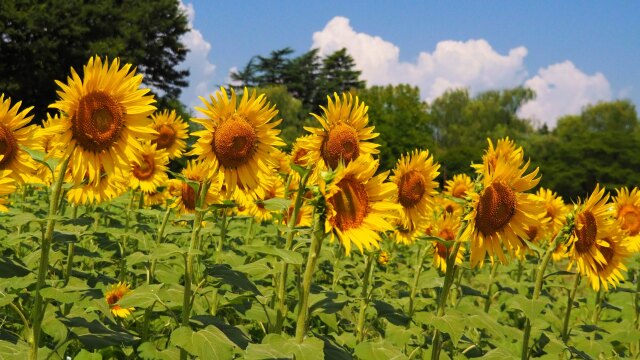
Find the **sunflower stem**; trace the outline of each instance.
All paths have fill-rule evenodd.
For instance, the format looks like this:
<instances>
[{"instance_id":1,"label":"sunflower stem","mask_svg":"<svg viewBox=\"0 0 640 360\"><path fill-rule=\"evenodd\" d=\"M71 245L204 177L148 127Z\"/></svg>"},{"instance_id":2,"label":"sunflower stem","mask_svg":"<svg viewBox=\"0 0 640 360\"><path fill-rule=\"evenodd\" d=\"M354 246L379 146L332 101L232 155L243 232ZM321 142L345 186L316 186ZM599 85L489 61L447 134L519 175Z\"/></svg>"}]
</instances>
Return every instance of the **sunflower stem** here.
<instances>
[{"instance_id":1,"label":"sunflower stem","mask_svg":"<svg viewBox=\"0 0 640 360\"><path fill-rule=\"evenodd\" d=\"M306 332L307 332L308 320L308 305L310 289L311 287L316 264L319 256L325 234L324 231L324 223L322 220L322 214L315 214L315 220L311 245L308 254L302 283L296 328L296 341L299 343L303 343Z\"/></svg>"},{"instance_id":2,"label":"sunflower stem","mask_svg":"<svg viewBox=\"0 0 640 360\"><path fill-rule=\"evenodd\" d=\"M156 247L159 247L164 237L164 234L172 208L168 206L167 207L160 226L158 230L156 241ZM149 273L148 284L155 280L155 272L157 264L157 258L154 258L152 261Z\"/></svg>"},{"instance_id":3,"label":"sunflower stem","mask_svg":"<svg viewBox=\"0 0 640 360\"><path fill-rule=\"evenodd\" d=\"M411 288L409 303L409 307L408 311L409 317L412 317L415 311L415 297L417 293L418 289L418 285L424 263L425 258L430 249L429 245L424 248L425 249L419 248L418 253L415 271L414 272L414 276Z\"/></svg>"},{"instance_id":4,"label":"sunflower stem","mask_svg":"<svg viewBox=\"0 0 640 360\"><path fill-rule=\"evenodd\" d=\"M361 300L359 312L357 321L356 334L356 343L362 342L364 338L364 330L366 319L366 311L368 307L370 299L369 284L372 277L373 271L373 264L375 261L374 257L375 253L371 252L365 260L365 269L363 279L363 283L361 293Z\"/></svg>"},{"instance_id":5,"label":"sunflower stem","mask_svg":"<svg viewBox=\"0 0 640 360\"><path fill-rule=\"evenodd\" d=\"M277 290L276 294L277 298L275 310L276 310L276 319L273 332L279 334L282 332L282 326L287 315L288 309L286 302L286 287L288 274L289 264L282 260L281 271L277 283ZM294 204L293 210L291 215L287 222L288 230L285 245L285 250L290 251L293 247L293 240L295 233L295 226L304 198L304 193L307 181L311 172L309 170L300 180L297 195Z\"/></svg>"},{"instance_id":6,"label":"sunflower stem","mask_svg":"<svg viewBox=\"0 0 640 360\"><path fill-rule=\"evenodd\" d=\"M222 252L223 246L226 239L227 227L228 223L227 218L227 210L228 209L224 208L222 210L222 214L220 226L221 226L220 233L220 237L218 242L216 251L218 255Z\"/></svg>"},{"instance_id":7,"label":"sunflower stem","mask_svg":"<svg viewBox=\"0 0 640 360\"><path fill-rule=\"evenodd\" d=\"M488 313L492 302L493 292L492 290L497 272L497 269L499 265L499 262L495 261L492 265L491 273L490 274L486 297L484 307L484 313Z\"/></svg>"},{"instance_id":8,"label":"sunflower stem","mask_svg":"<svg viewBox=\"0 0 640 360\"><path fill-rule=\"evenodd\" d=\"M132 190L128 205L125 212L125 225L124 229L125 233L122 237L122 242L120 247L121 251L120 270L119 281L124 282L126 278L126 249L129 236L130 218L131 210L132 212L136 192Z\"/></svg>"},{"instance_id":9,"label":"sunflower stem","mask_svg":"<svg viewBox=\"0 0 640 360\"><path fill-rule=\"evenodd\" d=\"M598 322L600 317L600 314L602 310L602 306L601 306L603 299L601 287L597 291L595 299L595 309L592 315L592 325L596 326Z\"/></svg>"},{"instance_id":10,"label":"sunflower stem","mask_svg":"<svg viewBox=\"0 0 640 360\"><path fill-rule=\"evenodd\" d=\"M49 265L49 254L58 211L59 199L61 195L65 172L69 163L70 157L68 157L62 161L58 173L58 175L53 182L50 194L50 204L45 233L42 239L40 258L35 294L35 300L32 312L33 314L33 326L30 341L31 346L30 348L29 359L37 359L41 333L41 328L44 315L45 304L40 292L45 285L45 281Z\"/></svg>"},{"instance_id":11,"label":"sunflower stem","mask_svg":"<svg viewBox=\"0 0 640 360\"><path fill-rule=\"evenodd\" d=\"M185 257L184 289L181 325L186 327L190 327L191 298L192 294L191 288L193 279L194 262L196 254L198 238L202 227L202 219L205 211L203 208L210 183L206 180L204 183L200 183L199 190L199 196L196 203L195 216L193 222L189 249ZM181 360L187 360L187 351L181 348L180 351L180 356Z\"/></svg>"},{"instance_id":12,"label":"sunflower stem","mask_svg":"<svg viewBox=\"0 0 640 360\"><path fill-rule=\"evenodd\" d=\"M570 317L575 297L581 278L580 272L576 273L576 274L572 290L568 291L568 295L567 308L565 314L562 331L561 336L562 334L562 341L566 344L569 338L569 327Z\"/></svg>"}]
</instances>

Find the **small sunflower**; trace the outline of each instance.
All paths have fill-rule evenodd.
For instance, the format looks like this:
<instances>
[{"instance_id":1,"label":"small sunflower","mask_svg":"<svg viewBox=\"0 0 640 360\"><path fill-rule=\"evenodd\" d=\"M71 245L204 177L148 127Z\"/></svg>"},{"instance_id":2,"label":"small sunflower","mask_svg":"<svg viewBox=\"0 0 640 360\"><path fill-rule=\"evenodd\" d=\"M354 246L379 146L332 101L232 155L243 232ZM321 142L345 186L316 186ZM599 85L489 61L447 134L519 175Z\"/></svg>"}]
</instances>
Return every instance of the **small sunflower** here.
<instances>
[{"instance_id":1,"label":"small sunflower","mask_svg":"<svg viewBox=\"0 0 640 360\"><path fill-rule=\"evenodd\" d=\"M451 196L458 198L464 198L468 192L473 191L474 186L472 179L468 175L464 174L457 174L451 179L446 181L444 193Z\"/></svg>"},{"instance_id":2,"label":"small sunflower","mask_svg":"<svg viewBox=\"0 0 640 360\"><path fill-rule=\"evenodd\" d=\"M471 241L471 265L483 264L487 252L492 262L494 255L498 257L503 264L507 262L502 246L503 244L511 255L515 256L524 248L524 244L519 238L529 238L525 230L531 226L538 225L538 216L540 209L536 206L537 202L532 199L524 192L536 186L540 179L536 177L538 168L526 175L524 174L530 163L522 165L500 158L492 171L482 174L483 190L478 193L471 193L469 196L471 200L472 211L466 215L464 219L468 224L461 238Z\"/></svg>"},{"instance_id":3,"label":"small sunflower","mask_svg":"<svg viewBox=\"0 0 640 360\"><path fill-rule=\"evenodd\" d=\"M389 252L382 250L384 251L380 251L377 258L377 263L381 266L386 266L389 264L391 256L390 256Z\"/></svg>"},{"instance_id":4,"label":"small sunflower","mask_svg":"<svg viewBox=\"0 0 640 360\"><path fill-rule=\"evenodd\" d=\"M175 110L164 110L164 111L154 113L151 117L154 130L158 133L151 142L156 145L157 150L166 150L170 159L176 159L181 157L186 148L186 140L189 136L188 131L189 125L180 117L182 116L176 114Z\"/></svg>"},{"instance_id":5,"label":"small sunflower","mask_svg":"<svg viewBox=\"0 0 640 360\"><path fill-rule=\"evenodd\" d=\"M71 156L73 182L79 184L87 177L89 182L99 183L103 168L107 175L126 174L130 167L129 159L135 158L142 149L137 139L152 139L156 133L148 117L155 109L153 95L149 95L149 89L140 88L142 81L142 75L136 75L130 63L121 68L119 58L114 59L109 67L108 61L103 62L101 57L91 57L84 69L83 79L72 68L66 84L56 81L61 90L56 91L60 99L50 106L63 112L60 122L64 132L53 140L54 151L61 150L64 158Z\"/></svg>"},{"instance_id":6,"label":"small sunflower","mask_svg":"<svg viewBox=\"0 0 640 360\"><path fill-rule=\"evenodd\" d=\"M609 238L603 238L597 246L604 259L604 263L596 263L592 273L588 274L589 281L593 289L597 291L602 287L605 291L609 291L609 285L616 287L624 278L621 272L627 270L624 261L632 254L627 247L627 243L624 241L621 233L614 231L613 236Z\"/></svg>"},{"instance_id":7,"label":"small sunflower","mask_svg":"<svg viewBox=\"0 0 640 360\"><path fill-rule=\"evenodd\" d=\"M197 200L200 195L187 183L177 179L169 179L167 191L177 199L170 205L173 208L177 208L180 213L191 213L195 212ZM208 168L202 161L190 160L181 173L186 179L203 184L208 177ZM210 185L206 195L204 207L219 201L217 186L215 182Z\"/></svg>"},{"instance_id":8,"label":"small sunflower","mask_svg":"<svg viewBox=\"0 0 640 360\"><path fill-rule=\"evenodd\" d=\"M261 186L255 191L257 200L249 202L247 210L249 214L255 217L258 222L270 221L273 217L272 211L268 210L264 205L264 201L275 198L284 198L285 185L279 175L273 175L261 184Z\"/></svg>"},{"instance_id":9,"label":"small sunflower","mask_svg":"<svg viewBox=\"0 0 640 360\"><path fill-rule=\"evenodd\" d=\"M350 254L353 243L362 253L365 249L379 248L380 232L393 230L389 220L397 217L398 206L389 200L397 189L393 183L385 183L388 172L373 176L378 167L378 161L368 156L361 156L345 166L341 163L336 170L335 176L330 184L322 184L326 205L326 214L325 231L330 232L332 241L337 237L345 249L346 254Z\"/></svg>"},{"instance_id":10,"label":"small sunflower","mask_svg":"<svg viewBox=\"0 0 640 360\"><path fill-rule=\"evenodd\" d=\"M612 207L606 205L610 195L605 194L605 189L597 185L593 192L583 204L578 204L578 208L575 217L575 225L573 231L568 240L567 244L569 248L570 268L576 263L581 274L589 276L592 281L599 266L606 265L607 260L600 249L606 248L611 241L606 241L602 239L612 239L615 234L616 225L614 221L614 216Z\"/></svg>"},{"instance_id":11,"label":"small sunflower","mask_svg":"<svg viewBox=\"0 0 640 360\"><path fill-rule=\"evenodd\" d=\"M159 205L165 205L167 200L171 197L169 193L166 188L156 188L155 190L149 193L144 195L144 205L148 207Z\"/></svg>"},{"instance_id":12,"label":"small sunflower","mask_svg":"<svg viewBox=\"0 0 640 360\"><path fill-rule=\"evenodd\" d=\"M90 183L86 181L68 190L66 194L67 200L75 205L99 204L113 199L118 197L128 190L128 180L120 174L107 175L103 170L99 179L95 182Z\"/></svg>"},{"instance_id":13,"label":"small sunflower","mask_svg":"<svg viewBox=\"0 0 640 360\"><path fill-rule=\"evenodd\" d=\"M458 217L455 218L450 216L438 216L430 229L430 235L439 237L444 240L449 244L452 245L460 227L460 222ZM450 251L451 246L447 247L446 245L436 241L433 241L433 257L434 265L444 272L446 271L447 261ZM456 256L456 264L461 264L464 259L464 247L461 246Z\"/></svg>"},{"instance_id":14,"label":"small sunflower","mask_svg":"<svg viewBox=\"0 0 640 360\"><path fill-rule=\"evenodd\" d=\"M618 221L622 230L627 234L630 250L633 252L640 252L640 190L636 187L629 191L626 187L621 189L617 189L617 195L614 199L615 213L616 218Z\"/></svg>"},{"instance_id":15,"label":"small sunflower","mask_svg":"<svg viewBox=\"0 0 640 360\"><path fill-rule=\"evenodd\" d=\"M324 113L322 116L310 114L321 123L322 128L304 127L307 131L311 132L311 137L303 139L302 147L306 150L305 160L314 165L318 172L327 168L336 169L341 160L347 165L361 155L375 154L379 152L376 148L380 145L367 141L380 135L374 132L374 126L367 127L368 123L367 106L359 100L356 95L355 99L351 94L342 93L342 100L334 93L335 102L329 96L327 108L320 106Z\"/></svg>"},{"instance_id":16,"label":"small sunflower","mask_svg":"<svg viewBox=\"0 0 640 360\"><path fill-rule=\"evenodd\" d=\"M292 170L290 166L290 155L278 149L274 149L273 154L274 159L276 160L275 165L275 169L278 174L288 175Z\"/></svg>"},{"instance_id":17,"label":"small sunflower","mask_svg":"<svg viewBox=\"0 0 640 360\"><path fill-rule=\"evenodd\" d=\"M485 174L490 173L495 170L498 161L502 161L517 166L523 162L524 154L522 147L517 147L514 141L513 141L507 137L497 141L495 148L491 139L487 139L488 143L488 148L482 158L484 163L480 164L475 164L471 166L475 168L477 173L483 173Z\"/></svg>"},{"instance_id":18,"label":"small sunflower","mask_svg":"<svg viewBox=\"0 0 640 360\"><path fill-rule=\"evenodd\" d=\"M297 227L310 227L312 224L312 220L314 208L311 205L305 204L303 199L303 202L299 210L295 225ZM293 193L291 200L291 203L288 209L288 213L283 219L284 224L288 224L289 218L293 216L294 205L296 200L297 194Z\"/></svg>"},{"instance_id":19,"label":"small sunflower","mask_svg":"<svg viewBox=\"0 0 640 360\"><path fill-rule=\"evenodd\" d=\"M274 128L283 120L271 121L278 113L275 107L270 105L263 94L257 96L255 90L250 93L246 88L238 104L235 92L232 88L230 99L225 89L221 88L214 96L210 95L210 102L200 96L205 108L195 108L207 117L192 119L206 128L193 134L199 138L189 155L197 155L198 159L210 164L211 174L219 172L224 174L224 180L230 191L239 185L248 190L256 189L262 180L272 172L276 162L273 153L274 147L284 145L283 141L278 137L280 130Z\"/></svg>"},{"instance_id":20,"label":"small sunflower","mask_svg":"<svg viewBox=\"0 0 640 360\"><path fill-rule=\"evenodd\" d=\"M33 117L28 115L33 108L31 107L18 111L22 103L21 100L11 107L11 98L5 98L4 94L0 94L0 155L2 155L0 162L0 170L11 170L7 174L20 183L31 182L32 176L36 171L36 163L22 147L34 148L37 144L37 139L34 139L34 133L35 127L27 126Z\"/></svg>"},{"instance_id":21,"label":"small sunflower","mask_svg":"<svg viewBox=\"0 0 640 360\"><path fill-rule=\"evenodd\" d=\"M4 205L8 202L5 196L15 192L16 190L15 181L10 175L11 170L0 170L0 212L7 212L8 208ZM1 160L3 155L0 155L0 162Z\"/></svg>"},{"instance_id":22,"label":"small sunflower","mask_svg":"<svg viewBox=\"0 0 640 360\"><path fill-rule=\"evenodd\" d=\"M433 158L429 155L428 151L421 151L415 150L415 151L400 158L393 173L391 180L398 187L397 196L393 198L401 207L401 219L404 226L409 228L409 224L416 225L421 219L426 217L433 198L437 193L436 189L438 185L434 180L438 175L439 164L433 162Z\"/></svg>"},{"instance_id":23,"label":"small sunflower","mask_svg":"<svg viewBox=\"0 0 640 360\"><path fill-rule=\"evenodd\" d=\"M541 236L545 237L549 240L553 240L564 224L569 210L565 204L561 196L551 190L543 188L540 188L534 196L541 204L543 212L543 217L540 222L544 224Z\"/></svg>"},{"instance_id":24,"label":"small sunflower","mask_svg":"<svg viewBox=\"0 0 640 360\"><path fill-rule=\"evenodd\" d=\"M122 298L131 292L130 287L127 283L120 282L117 284L111 285L107 290L105 297L106 301L110 308L111 313L116 317L125 318L129 316L136 309L132 307L128 308L124 308L117 304Z\"/></svg>"},{"instance_id":25,"label":"small sunflower","mask_svg":"<svg viewBox=\"0 0 640 360\"><path fill-rule=\"evenodd\" d=\"M167 165L169 161L168 153L163 150L157 150L156 145L149 142L144 142L141 150L136 158L131 159L131 168L130 185L132 189L140 189L143 193L148 194L155 192L157 187L161 186L168 181L167 169Z\"/></svg>"},{"instance_id":26,"label":"small sunflower","mask_svg":"<svg viewBox=\"0 0 640 360\"><path fill-rule=\"evenodd\" d=\"M424 231L423 231L426 227L426 221L423 219L421 219L416 223L403 224L400 219L394 219L393 224L395 225L394 234L395 243L399 244L410 245L414 243L420 236L424 235Z\"/></svg>"}]
</instances>

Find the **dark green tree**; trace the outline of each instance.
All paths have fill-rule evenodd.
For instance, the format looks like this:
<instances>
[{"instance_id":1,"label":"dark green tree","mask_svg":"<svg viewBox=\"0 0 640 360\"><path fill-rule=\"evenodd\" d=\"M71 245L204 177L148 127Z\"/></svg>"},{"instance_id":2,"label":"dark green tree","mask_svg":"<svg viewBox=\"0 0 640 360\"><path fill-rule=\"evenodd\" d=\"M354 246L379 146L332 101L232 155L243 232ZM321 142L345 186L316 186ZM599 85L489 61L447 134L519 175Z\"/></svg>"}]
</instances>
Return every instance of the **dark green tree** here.
<instances>
[{"instance_id":1,"label":"dark green tree","mask_svg":"<svg viewBox=\"0 0 640 360\"><path fill-rule=\"evenodd\" d=\"M292 61L288 57L295 51L291 48L287 47L282 49L272 51L268 57L258 56L255 58L257 59L255 69L257 73L256 82L258 86L275 85L280 85L286 82L287 69Z\"/></svg>"},{"instance_id":2,"label":"dark green tree","mask_svg":"<svg viewBox=\"0 0 640 360\"><path fill-rule=\"evenodd\" d=\"M355 70L355 61L347 52L346 48L341 49L325 57L322 61L322 66L320 78L320 103L323 103L327 95L333 94L333 92L341 93L365 88L366 84L364 80L360 80L361 71Z\"/></svg>"},{"instance_id":3,"label":"dark green tree","mask_svg":"<svg viewBox=\"0 0 640 360\"><path fill-rule=\"evenodd\" d=\"M286 70L286 86L291 95L300 100L305 108L311 111L317 107L318 89L321 66L322 65L320 56L318 55L319 49L313 49L291 60Z\"/></svg>"},{"instance_id":4,"label":"dark green tree","mask_svg":"<svg viewBox=\"0 0 640 360\"><path fill-rule=\"evenodd\" d=\"M27 105L35 105L36 119L42 119L49 104L55 100L57 87L54 80L65 80L73 66L80 73L90 56L97 55L113 58L120 57L122 62L135 64L144 75L144 83L160 91L169 98L176 99L180 93L180 88L187 85L188 71L176 68L184 60L188 50L179 38L189 30L186 15L180 10L178 0L96 0L90 1L76 0L0 1L0 89L16 101L21 100Z\"/></svg>"}]
</instances>

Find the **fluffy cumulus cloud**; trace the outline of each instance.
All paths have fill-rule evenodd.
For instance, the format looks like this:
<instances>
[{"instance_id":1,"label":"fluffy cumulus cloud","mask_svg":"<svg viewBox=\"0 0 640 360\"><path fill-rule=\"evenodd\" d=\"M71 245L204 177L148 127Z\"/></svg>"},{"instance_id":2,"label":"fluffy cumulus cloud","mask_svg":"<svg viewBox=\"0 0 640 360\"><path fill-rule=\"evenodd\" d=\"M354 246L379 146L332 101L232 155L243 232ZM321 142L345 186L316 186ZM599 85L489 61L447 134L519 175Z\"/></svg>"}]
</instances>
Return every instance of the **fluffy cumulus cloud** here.
<instances>
[{"instance_id":1,"label":"fluffy cumulus cloud","mask_svg":"<svg viewBox=\"0 0 640 360\"><path fill-rule=\"evenodd\" d=\"M537 75L527 80L524 85L534 90L537 96L535 100L527 103L520 109L519 115L533 120L538 123L545 122L551 127L555 126L558 116L577 113L586 105L601 100L609 100L612 96L609 82L603 74L599 73L590 76L580 71L571 61L565 61L539 70Z\"/></svg>"},{"instance_id":2,"label":"fluffy cumulus cloud","mask_svg":"<svg viewBox=\"0 0 640 360\"><path fill-rule=\"evenodd\" d=\"M214 87L213 75L216 69L215 65L209 62L208 57L211 50L211 43L205 40L201 32L192 25L195 17L195 10L191 3L185 4L181 1L180 6L187 16L189 21L190 31L183 35L181 40L190 51L189 51L183 64L183 67L189 70L190 74L188 80L190 85L182 91L181 97L181 101L191 108L201 105L198 96L205 96L215 90Z\"/></svg>"},{"instance_id":3,"label":"fluffy cumulus cloud","mask_svg":"<svg viewBox=\"0 0 640 360\"><path fill-rule=\"evenodd\" d=\"M432 100L451 88L467 87L474 93L492 89L497 89L525 85L530 87L538 92L538 97L523 108L521 115L553 125L557 116L578 111L587 103L610 98L609 84L601 74L590 76L583 73L569 62L554 65L542 70L530 80L524 62L528 50L521 46L509 50L507 54L499 54L485 39L474 39L466 41L440 40L432 52L422 51L413 62L400 61L400 50L396 45L377 36L355 31L351 26L347 18L338 16L329 21L323 30L313 34L313 48L318 48L321 54L326 55L342 48L347 48L369 85L380 85L406 83L418 86L426 100Z\"/></svg>"}]
</instances>

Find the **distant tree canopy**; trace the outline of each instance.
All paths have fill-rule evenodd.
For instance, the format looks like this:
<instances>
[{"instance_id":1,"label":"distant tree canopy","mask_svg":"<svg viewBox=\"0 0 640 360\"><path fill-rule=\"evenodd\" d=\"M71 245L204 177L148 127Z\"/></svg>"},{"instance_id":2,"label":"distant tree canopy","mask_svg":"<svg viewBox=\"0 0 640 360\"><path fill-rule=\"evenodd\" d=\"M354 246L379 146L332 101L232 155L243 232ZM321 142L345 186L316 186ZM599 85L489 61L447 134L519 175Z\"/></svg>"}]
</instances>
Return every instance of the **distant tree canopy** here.
<instances>
[{"instance_id":1,"label":"distant tree canopy","mask_svg":"<svg viewBox=\"0 0 640 360\"><path fill-rule=\"evenodd\" d=\"M94 1L72 0L54 0L22 1L0 1L0 90L17 101L21 99L26 106L35 105L36 120L44 118L48 105L56 99L56 79L64 81L73 66L79 73L91 55L107 56L111 59L119 56L122 62L133 63L144 75L144 83L163 92L169 100L179 98L180 88L187 85L188 70L178 70L177 66L184 60L188 50L180 41L180 37L189 30L186 15L180 10L178 0L102 0ZM172 104L167 99L164 104Z\"/></svg>"},{"instance_id":2,"label":"distant tree canopy","mask_svg":"<svg viewBox=\"0 0 640 360\"><path fill-rule=\"evenodd\" d=\"M313 49L295 58L290 57L295 51L288 47L283 49L272 51L269 56L255 56L240 70L231 73L229 78L236 83L236 88L249 87L258 87L263 88L281 85L295 98L299 100L306 111L318 111L319 105L326 104L326 96L336 92L340 93L365 88L365 82L359 79L361 72L355 69L355 63L353 59L344 48L322 58L318 54L318 49Z\"/></svg>"}]
</instances>

